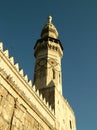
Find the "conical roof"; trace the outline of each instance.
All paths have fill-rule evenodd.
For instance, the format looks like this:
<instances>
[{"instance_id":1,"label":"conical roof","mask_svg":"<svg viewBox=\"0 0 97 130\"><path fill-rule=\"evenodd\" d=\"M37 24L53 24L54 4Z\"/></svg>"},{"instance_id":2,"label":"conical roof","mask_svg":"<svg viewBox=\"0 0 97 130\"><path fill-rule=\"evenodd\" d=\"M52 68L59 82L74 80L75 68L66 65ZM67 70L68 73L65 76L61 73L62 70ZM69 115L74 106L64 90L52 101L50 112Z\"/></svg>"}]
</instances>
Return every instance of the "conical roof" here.
<instances>
[{"instance_id":1,"label":"conical roof","mask_svg":"<svg viewBox=\"0 0 97 130\"><path fill-rule=\"evenodd\" d=\"M49 15L48 20L46 24L46 26L45 24L41 32L41 38L51 37L57 39L58 37L58 32L56 28L52 23L52 17L50 16Z\"/></svg>"}]
</instances>

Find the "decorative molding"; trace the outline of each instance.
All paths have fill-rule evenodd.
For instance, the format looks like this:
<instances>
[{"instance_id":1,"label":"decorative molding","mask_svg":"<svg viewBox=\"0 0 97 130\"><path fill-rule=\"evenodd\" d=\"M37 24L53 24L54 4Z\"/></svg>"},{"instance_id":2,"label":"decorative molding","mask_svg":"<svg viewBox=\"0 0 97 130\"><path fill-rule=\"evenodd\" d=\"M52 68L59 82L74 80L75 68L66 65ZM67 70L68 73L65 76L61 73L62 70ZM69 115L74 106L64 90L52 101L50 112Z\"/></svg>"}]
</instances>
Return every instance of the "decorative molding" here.
<instances>
[{"instance_id":1,"label":"decorative molding","mask_svg":"<svg viewBox=\"0 0 97 130\"><path fill-rule=\"evenodd\" d=\"M42 95L41 98L39 94L37 94L37 93L34 85L33 87L31 86L30 85L33 85L32 84L30 80L30 84L29 86L28 76L26 74L24 77L24 73L22 68L20 71L19 66L19 64L18 63L14 64L13 65L14 61L14 58L12 57L9 58L9 51L8 50L4 51L2 50L3 46L3 43L0 43L0 49L1 53L0 57L2 57L2 55L5 56L5 57L8 63L9 62L13 68L12 70L15 69L19 75L21 78L22 76L22 80L26 82L25 86L27 86L32 89L30 90L32 91L33 90L36 96L37 95L41 101L45 104L46 107L47 105L46 101L44 102L45 99L41 99ZM8 73L4 70L5 69L0 67L0 74L4 74L3 75L14 87L15 85L17 89L18 88L20 92L22 92L25 96L25 92L22 91L24 90L21 90L19 86L15 83L15 79L13 79L13 78L10 74L6 74ZM54 110L51 111L49 107L47 108L52 112L50 113L54 114ZM2 58L1 60L3 60Z\"/></svg>"},{"instance_id":2,"label":"decorative molding","mask_svg":"<svg viewBox=\"0 0 97 130\"><path fill-rule=\"evenodd\" d=\"M40 39L37 41L34 47L34 55L37 56L37 52L38 54L41 50L46 49L44 50L49 49L55 51L59 53L60 57L62 57L63 53L63 47L60 41L60 40L50 37L45 37L47 38Z\"/></svg>"},{"instance_id":3,"label":"decorative molding","mask_svg":"<svg viewBox=\"0 0 97 130\"><path fill-rule=\"evenodd\" d=\"M55 71L60 72L60 70L57 70L56 66L58 66L59 65L60 66L60 64L54 59L53 58L49 58L47 59L47 58L42 58L39 61L37 61L36 65L35 65L35 73L37 73L38 71L41 71L42 69L51 69L51 68L54 69ZM49 64L47 65L47 64ZM48 66L48 65L50 65Z\"/></svg>"}]
</instances>

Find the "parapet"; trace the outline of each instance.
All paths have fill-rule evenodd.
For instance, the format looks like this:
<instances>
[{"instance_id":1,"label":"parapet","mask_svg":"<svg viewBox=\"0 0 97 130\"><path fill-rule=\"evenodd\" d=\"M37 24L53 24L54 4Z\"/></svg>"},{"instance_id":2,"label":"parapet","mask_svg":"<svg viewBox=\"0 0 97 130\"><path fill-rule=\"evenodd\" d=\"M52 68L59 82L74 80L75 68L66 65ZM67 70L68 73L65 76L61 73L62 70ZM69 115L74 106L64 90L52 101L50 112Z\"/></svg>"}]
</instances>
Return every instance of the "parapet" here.
<instances>
[{"instance_id":1,"label":"parapet","mask_svg":"<svg viewBox=\"0 0 97 130\"><path fill-rule=\"evenodd\" d=\"M3 50L3 44L4 43L0 42L0 76L8 82L17 93L18 93L19 90L19 94L20 93L32 104L36 107L37 110L39 110L40 114L44 115L45 113L46 115L46 117L44 117L49 119L50 121L53 116L54 119L54 109L53 111L50 105L49 107L49 103L45 100L47 99L43 98L42 94L40 94L39 90L36 90L36 87L32 85L32 81L30 80L29 79L27 75L25 75L23 69L20 69L19 67L19 63L15 63L14 61L14 57L10 57L9 55L9 51L7 50ZM1 84L3 84L3 81L0 81Z\"/></svg>"}]
</instances>

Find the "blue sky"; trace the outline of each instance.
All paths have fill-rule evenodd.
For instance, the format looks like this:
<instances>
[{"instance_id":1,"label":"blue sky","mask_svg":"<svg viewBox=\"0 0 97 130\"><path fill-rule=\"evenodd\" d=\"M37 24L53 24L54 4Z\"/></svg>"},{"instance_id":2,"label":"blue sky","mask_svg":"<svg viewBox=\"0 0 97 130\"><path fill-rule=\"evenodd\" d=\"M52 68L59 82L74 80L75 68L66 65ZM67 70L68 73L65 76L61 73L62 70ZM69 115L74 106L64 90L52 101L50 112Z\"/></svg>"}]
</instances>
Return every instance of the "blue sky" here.
<instances>
[{"instance_id":1,"label":"blue sky","mask_svg":"<svg viewBox=\"0 0 97 130\"><path fill-rule=\"evenodd\" d=\"M33 52L34 54L33 48L37 39L39 40L42 27L43 27L47 20L48 15L52 15L53 19L53 22L57 29L59 33L59 38L61 41L64 48L64 55L62 61L63 85L63 93L64 97L68 100L72 107L75 113L76 117L77 126L77 130L97 130L97 72L97 0L40 0L42 1L36 0L1 0L0 3L0 39L4 44L4 48L10 50L10 56L15 56L15 62L18 62L20 64L20 68L24 69L25 74L28 74L29 79L33 79L34 59Z\"/></svg>"}]
</instances>

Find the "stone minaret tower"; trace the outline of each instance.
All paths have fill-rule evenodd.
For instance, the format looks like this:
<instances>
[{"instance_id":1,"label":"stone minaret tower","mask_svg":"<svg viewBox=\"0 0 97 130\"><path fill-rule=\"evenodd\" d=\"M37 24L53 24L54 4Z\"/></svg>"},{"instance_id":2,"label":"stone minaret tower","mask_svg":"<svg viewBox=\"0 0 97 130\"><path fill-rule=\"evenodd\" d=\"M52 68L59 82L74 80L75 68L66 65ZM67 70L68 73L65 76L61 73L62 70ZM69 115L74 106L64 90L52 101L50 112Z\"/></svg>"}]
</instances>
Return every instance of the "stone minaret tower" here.
<instances>
[{"instance_id":1,"label":"stone minaret tower","mask_svg":"<svg viewBox=\"0 0 97 130\"><path fill-rule=\"evenodd\" d=\"M34 50L34 54L36 59L34 75L34 84L35 86L43 96L49 104L54 111L55 119L55 124L56 130L76 130L76 125L75 116L73 111L66 99L63 97L62 92L62 78L61 65L61 61L63 54L63 48L59 39L58 38L58 34L57 30L53 24L52 23L52 17L50 16L49 15L48 19L47 23L46 23L41 32L41 39L38 40L35 45Z\"/></svg>"},{"instance_id":2,"label":"stone minaret tower","mask_svg":"<svg viewBox=\"0 0 97 130\"><path fill-rule=\"evenodd\" d=\"M61 64L61 59L63 55L63 48L61 44L60 40L58 40L58 34L57 30L53 24L52 22L52 18L50 15L46 24L43 28L41 34L41 39L38 40L35 45L34 49L34 53L36 60L35 66L34 79L34 83L37 89L42 90L46 88L49 88L55 86L60 93L61 95L62 93L62 81Z\"/></svg>"}]
</instances>

